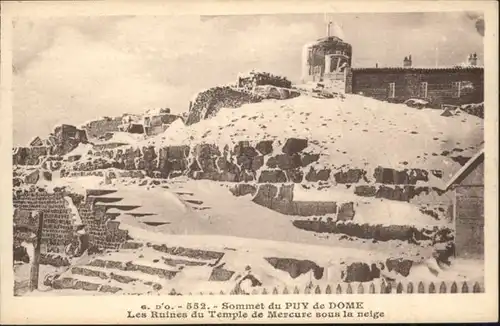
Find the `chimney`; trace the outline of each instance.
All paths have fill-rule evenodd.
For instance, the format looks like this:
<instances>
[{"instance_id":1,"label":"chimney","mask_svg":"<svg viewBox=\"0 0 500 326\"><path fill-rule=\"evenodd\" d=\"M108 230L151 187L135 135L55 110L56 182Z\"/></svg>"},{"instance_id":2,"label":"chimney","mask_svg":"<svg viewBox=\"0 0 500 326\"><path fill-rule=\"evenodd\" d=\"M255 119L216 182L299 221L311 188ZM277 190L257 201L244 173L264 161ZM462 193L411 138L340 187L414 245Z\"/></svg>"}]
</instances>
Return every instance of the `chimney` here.
<instances>
[{"instance_id":1,"label":"chimney","mask_svg":"<svg viewBox=\"0 0 500 326\"><path fill-rule=\"evenodd\" d=\"M411 67L412 65L412 59L410 54L409 57L405 57L403 63L403 67Z\"/></svg>"},{"instance_id":2,"label":"chimney","mask_svg":"<svg viewBox=\"0 0 500 326\"><path fill-rule=\"evenodd\" d=\"M330 27L332 23L333 22L329 22L327 25L327 37L330 37Z\"/></svg>"},{"instance_id":3,"label":"chimney","mask_svg":"<svg viewBox=\"0 0 500 326\"><path fill-rule=\"evenodd\" d=\"M476 66L477 64L477 54L475 53L471 54L470 54L468 58L468 65L472 66Z\"/></svg>"}]
</instances>

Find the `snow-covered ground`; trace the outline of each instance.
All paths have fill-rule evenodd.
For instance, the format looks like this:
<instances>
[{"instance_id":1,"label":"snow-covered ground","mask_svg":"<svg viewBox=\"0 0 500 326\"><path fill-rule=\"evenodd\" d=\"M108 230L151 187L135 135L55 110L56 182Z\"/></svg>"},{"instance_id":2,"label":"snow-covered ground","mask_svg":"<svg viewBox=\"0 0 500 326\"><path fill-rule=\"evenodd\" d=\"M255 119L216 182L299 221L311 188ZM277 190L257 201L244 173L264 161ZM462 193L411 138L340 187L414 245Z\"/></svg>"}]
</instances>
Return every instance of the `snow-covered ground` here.
<instances>
[{"instance_id":1,"label":"snow-covered ground","mask_svg":"<svg viewBox=\"0 0 500 326\"><path fill-rule=\"evenodd\" d=\"M291 222L297 217L284 215L254 203L251 195L236 197L231 194L226 185L206 180L174 179L160 185L148 185L126 184L117 179L105 181L102 177L59 178L54 174L52 181L39 180L38 185L50 188L66 186L69 190L84 194L86 189L112 188L118 191L102 197L122 198L109 206L125 205L140 206L128 212L112 207L109 212L124 213L117 217L121 229L127 230L134 241L224 252L225 268L241 273L246 265L267 284L282 286L298 284L303 285L313 279L312 271L293 279L285 272L274 268L263 258L274 257L310 260L326 268L326 275L320 282L340 282L339 263L383 261L390 257L411 259L422 263L413 268L407 280L442 280L481 279L484 267L477 261L455 260L451 268L441 270L435 276L425 261L432 256L433 247L424 247L396 240L375 242L368 239L343 239L341 235L320 234L295 228ZM305 138L309 140L308 152L321 155L315 166L365 169L370 175L377 166L396 169L417 168L428 170L443 170L445 181L461 167L450 156L473 156L483 143L483 120L474 116L465 114L442 117L439 110L425 109L417 110L401 104L392 104L356 95L346 95L346 98L320 99L304 96L286 100L267 100L260 103L248 104L236 109L223 108L214 117L186 127L180 119L173 122L165 132L152 138L124 133L115 133L112 138L104 143L117 142L140 146L153 145L157 147L203 143L215 144L221 148L225 145L247 140L254 143L261 140L274 140L275 154L287 138ZM322 190L312 187L306 190L296 185L293 195L295 201L316 201L353 202L356 213L353 222L358 224L409 225L420 227L446 226L446 222L424 214L413 204L382 199L355 196L353 191L334 186ZM194 291L196 287L222 287L207 281L208 267L192 268L180 274L175 286L180 291ZM147 265L153 258L150 252L144 251L141 259L129 250L111 254L116 260L140 262ZM69 156L82 155L84 160L91 146L80 144ZM441 181L429 174L430 179L425 185L440 186ZM146 225L146 220L164 224L157 226ZM133 212L148 216L132 216Z\"/></svg>"}]
</instances>

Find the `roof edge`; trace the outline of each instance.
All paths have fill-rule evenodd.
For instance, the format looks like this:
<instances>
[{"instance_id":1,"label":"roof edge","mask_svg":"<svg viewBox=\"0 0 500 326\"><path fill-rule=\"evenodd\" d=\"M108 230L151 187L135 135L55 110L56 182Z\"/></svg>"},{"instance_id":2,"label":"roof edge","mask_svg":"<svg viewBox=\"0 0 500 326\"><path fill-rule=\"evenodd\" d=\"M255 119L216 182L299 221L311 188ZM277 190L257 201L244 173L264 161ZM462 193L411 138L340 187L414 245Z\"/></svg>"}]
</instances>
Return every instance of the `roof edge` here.
<instances>
[{"instance_id":1,"label":"roof edge","mask_svg":"<svg viewBox=\"0 0 500 326\"><path fill-rule=\"evenodd\" d=\"M457 181L462 180L476 167L475 165L479 163L481 159L484 159L484 148L483 148L470 159L467 162L448 182L444 190L446 191L450 189L453 185L457 183Z\"/></svg>"}]
</instances>

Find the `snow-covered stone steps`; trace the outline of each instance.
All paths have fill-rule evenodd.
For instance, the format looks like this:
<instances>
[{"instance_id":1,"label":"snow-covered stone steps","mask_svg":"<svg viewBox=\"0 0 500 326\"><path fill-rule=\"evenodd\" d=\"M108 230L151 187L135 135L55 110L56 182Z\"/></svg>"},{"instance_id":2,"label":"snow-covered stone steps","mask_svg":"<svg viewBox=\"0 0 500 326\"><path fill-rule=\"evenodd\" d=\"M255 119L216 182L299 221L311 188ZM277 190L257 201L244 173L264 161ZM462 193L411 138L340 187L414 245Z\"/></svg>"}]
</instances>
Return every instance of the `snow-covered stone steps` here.
<instances>
[{"instance_id":1,"label":"snow-covered stone steps","mask_svg":"<svg viewBox=\"0 0 500 326\"><path fill-rule=\"evenodd\" d=\"M191 192L179 191L173 191L173 193L177 195L181 200L193 209L198 211L203 210L207 210L211 208L210 206L204 205L204 201L196 198L196 197L195 193Z\"/></svg>"},{"instance_id":2,"label":"snow-covered stone steps","mask_svg":"<svg viewBox=\"0 0 500 326\"><path fill-rule=\"evenodd\" d=\"M93 195L88 195L87 198L95 203L114 203L123 200L123 197L115 196L103 196L97 195L99 196Z\"/></svg>"},{"instance_id":3,"label":"snow-covered stone steps","mask_svg":"<svg viewBox=\"0 0 500 326\"><path fill-rule=\"evenodd\" d=\"M174 191L174 193L180 196L192 196L195 194L191 192L190 192Z\"/></svg>"},{"instance_id":4,"label":"snow-covered stone steps","mask_svg":"<svg viewBox=\"0 0 500 326\"><path fill-rule=\"evenodd\" d=\"M121 287L108 284L104 284L98 281L93 278L87 278L82 276L78 277L72 277L64 276L52 280L46 281L44 285L50 286L56 290L64 290L68 289L77 290L112 293L116 293L122 290Z\"/></svg>"},{"instance_id":5,"label":"snow-covered stone steps","mask_svg":"<svg viewBox=\"0 0 500 326\"><path fill-rule=\"evenodd\" d=\"M203 201L199 200L191 199L186 199L185 202L196 205L200 205L203 204Z\"/></svg>"},{"instance_id":6,"label":"snow-covered stone steps","mask_svg":"<svg viewBox=\"0 0 500 326\"><path fill-rule=\"evenodd\" d=\"M115 189L86 189L86 192L87 196L100 196L110 194L117 192L117 190Z\"/></svg>"},{"instance_id":7,"label":"snow-covered stone steps","mask_svg":"<svg viewBox=\"0 0 500 326\"><path fill-rule=\"evenodd\" d=\"M109 271L108 269L92 266L85 265L83 266L76 266L71 268L71 274L84 276L98 278L105 281L109 283L109 280L124 284L130 284L143 283L151 286L159 283L161 279L153 275L134 272L126 271Z\"/></svg>"},{"instance_id":8,"label":"snow-covered stone steps","mask_svg":"<svg viewBox=\"0 0 500 326\"><path fill-rule=\"evenodd\" d=\"M163 263L167 265L177 271L185 267L190 266L204 266L206 265L211 266L215 265L218 260L212 259L202 259L205 257L193 257L193 255L186 255L181 252L178 254L173 254L175 247L167 253L166 251L156 250L150 247L144 247L142 243L134 242L128 241L130 242L125 243L120 250L120 252L131 252L135 254L139 257L149 256L147 257L156 256L157 263Z\"/></svg>"},{"instance_id":9,"label":"snow-covered stone steps","mask_svg":"<svg viewBox=\"0 0 500 326\"><path fill-rule=\"evenodd\" d=\"M96 203L95 206L102 206L108 208L115 208L124 211L128 211L136 209L141 207L141 205L137 205L122 203L118 202L116 203Z\"/></svg>"},{"instance_id":10,"label":"snow-covered stone steps","mask_svg":"<svg viewBox=\"0 0 500 326\"><path fill-rule=\"evenodd\" d=\"M154 264L140 264L129 261L125 262L98 258L92 261L87 265L90 266L99 267L108 269L112 269L122 271L138 271L145 274L155 275L165 279L171 279L175 277L179 271L171 268L165 268L157 266L151 266Z\"/></svg>"}]
</instances>

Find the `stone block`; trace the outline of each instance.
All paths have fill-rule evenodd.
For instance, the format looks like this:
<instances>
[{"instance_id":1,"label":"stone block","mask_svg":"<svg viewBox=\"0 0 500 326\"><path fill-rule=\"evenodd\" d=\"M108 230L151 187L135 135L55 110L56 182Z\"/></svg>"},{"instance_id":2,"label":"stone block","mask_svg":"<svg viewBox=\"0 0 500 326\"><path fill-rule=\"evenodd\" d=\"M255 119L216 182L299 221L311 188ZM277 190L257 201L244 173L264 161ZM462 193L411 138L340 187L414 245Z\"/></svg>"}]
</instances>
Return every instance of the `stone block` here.
<instances>
[{"instance_id":1,"label":"stone block","mask_svg":"<svg viewBox=\"0 0 500 326\"><path fill-rule=\"evenodd\" d=\"M350 184L357 183L365 176L366 173L367 172L361 169L350 169L346 171L340 171L334 174L335 181L338 183L346 184Z\"/></svg>"},{"instance_id":2,"label":"stone block","mask_svg":"<svg viewBox=\"0 0 500 326\"><path fill-rule=\"evenodd\" d=\"M306 139L292 138L288 138L286 142L282 149L282 152L290 155L295 154L300 152L308 146L308 140Z\"/></svg>"},{"instance_id":3,"label":"stone block","mask_svg":"<svg viewBox=\"0 0 500 326\"><path fill-rule=\"evenodd\" d=\"M284 172L280 170L262 170L260 174L258 182L261 183L285 183L287 180L286 176Z\"/></svg>"},{"instance_id":4,"label":"stone block","mask_svg":"<svg viewBox=\"0 0 500 326\"><path fill-rule=\"evenodd\" d=\"M304 153L301 155L301 159L302 167L305 167L314 162L318 161L320 156L319 154L314 154Z\"/></svg>"},{"instance_id":5,"label":"stone block","mask_svg":"<svg viewBox=\"0 0 500 326\"><path fill-rule=\"evenodd\" d=\"M374 186L364 185L360 185L355 187L354 193L359 196L368 197L372 197L376 195L377 191L376 187Z\"/></svg>"},{"instance_id":6,"label":"stone block","mask_svg":"<svg viewBox=\"0 0 500 326\"><path fill-rule=\"evenodd\" d=\"M341 204L337 215L337 220L340 221L348 221L353 220L354 216L355 216L354 203L352 202L347 202L349 203L345 203Z\"/></svg>"},{"instance_id":7,"label":"stone block","mask_svg":"<svg viewBox=\"0 0 500 326\"><path fill-rule=\"evenodd\" d=\"M259 141L256 146L257 151L259 151L262 155L266 155L272 153L273 149L273 141L271 140L262 140L264 141Z\"/></svg>"},{"instance_id":8,"label":"stone block","mask_svg":"<svg viewBox=\"0 0 500 326\"><path fill-rule=\"evenodd\" d=\"M301 169L293 169L291 170L286 170L286 175L289 182L297 183L301 183L303 181L304 175Z\"/></svg>"},{"instance_id":9,"label":"stone block","mask_svg":"<svg viewBox=\"0 0 500 326\"><path fill-rule=\"evenodd\" d=\"M194 156L199 159L202 158L204 159L221 156L221 155L220 151L218 147L212 144L197 144L194 148Z\"/></svg>"},{"instance_id":10,"label":"stone block","mask_svg":"<svg viewBox=\"0 0 500 326\"><path fill-rule=\"evenodd\" d=\"M257 191L257 187L255 185L244 183L239 183L230 189L230 190L233 195L238 196L244 196L248 194L254 195Z\"/></svg>"},{"instance_id":11,"label":"stone block","mask_svg":"<svg viewBox=\"0 0 500 326\"><path fill-rule=\"evenodd\" d=\"M316 171L312 166L306 176L306 180L311 182L326 181L329 179L331 171L330 169L323 169Z\"/></svg>"}]
</instances>

